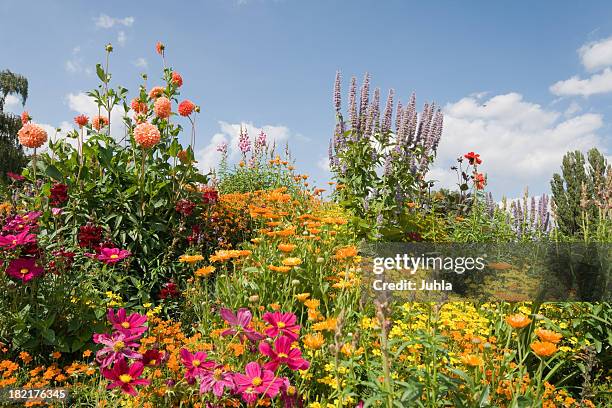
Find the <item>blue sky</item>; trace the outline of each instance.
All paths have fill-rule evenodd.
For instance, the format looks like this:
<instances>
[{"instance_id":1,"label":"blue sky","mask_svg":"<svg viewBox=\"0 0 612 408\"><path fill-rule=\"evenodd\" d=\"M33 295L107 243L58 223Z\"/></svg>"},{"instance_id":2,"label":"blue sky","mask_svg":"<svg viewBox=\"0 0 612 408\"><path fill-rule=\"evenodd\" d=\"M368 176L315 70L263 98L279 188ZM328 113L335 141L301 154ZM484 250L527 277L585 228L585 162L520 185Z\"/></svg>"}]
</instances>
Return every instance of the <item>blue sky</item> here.
<instances>
[{"instance_id":1,"label":"blue sky","mask_svg":"<svg viewBox=\"0 0 612 408\"><path fill-rule=\"evenodd\" d=\"M135 93L143 71L148 73L151 85L158 83L162 64L153 47L159 39L166 44L168 61L184 78L183 94L204 108L198 119L198 154L202 166L215 162L214 144L234 137L240 123L248 123L253 134L259 127L283 143L287 140L300 168L322 183L330 178L324 167L328 142L335 123L330 94L336 69L343 71L345 92L351 75L361 78L367 70L384 95L391 86L405 102L414 89L419 106L432 99L444 108L446 124L438 160L430 176L452 185L452 173L448 170L453 158L469 150L480 152L485 160L481 170L488 173L490 190L497 196L518 197L527 184L534 195L547 191L549 177L559 166L563 151L598 146L610 156L612 112L612 3L605 1L575 2L541 1L502 2L321 0L214 0L194 2L101 2L39 1L25 7L21 1L0 0L0 69L6 68L29 77L30 96L25 107L38 123L67 127L78 112L92 109L83 93L97 84L93 68L103 57L103 46L110 41L115 47L111 63L114 85L122 84ZM14 101L8 108L18 112L22 108Z\"/></svg>"}]
</instances>

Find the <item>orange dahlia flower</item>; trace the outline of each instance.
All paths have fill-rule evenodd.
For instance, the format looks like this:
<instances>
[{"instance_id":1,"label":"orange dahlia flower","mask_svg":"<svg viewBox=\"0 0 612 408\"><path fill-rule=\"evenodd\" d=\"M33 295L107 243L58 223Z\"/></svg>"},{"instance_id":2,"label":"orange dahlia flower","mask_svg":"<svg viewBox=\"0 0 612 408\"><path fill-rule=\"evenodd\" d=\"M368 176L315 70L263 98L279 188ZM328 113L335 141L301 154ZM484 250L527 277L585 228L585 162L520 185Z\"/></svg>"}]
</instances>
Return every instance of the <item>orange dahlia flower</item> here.
<instances>
[{"instance_id":1,"label":"orange dahlia flower","mask_svg":"<svg viewBox=\"0 0 612 408\"><path fill-rule=\"evenodd\" d=\"M30 148L37 148L43 145L47 140L47 133L41 126L28 122L22 126L22 127L18 132L18 139L21 145Z\"/></svg>"},{"instance_id":2,"label":"orange dahlia flower","mask_svg":"<svg viewBox=\"0 0 612 408\"><path fill-rule=\"evenodd\" d=\"M32 118L31 117L27 111L23 111L21 115L21 119L22 125L24 125L29 122L30 122Z\"/></svg>"},{"instance_id":3,"label":"orange dahlia flower","mask_svg":"<svg viewBox=\"0 0 612 408\"><path fill-rule=\"evenodd\" d=\"M76 116L74 119L75 123L81 128L87 125L89 121L89 120L88 116L87 116L83 114Z\"/></svg>"},{"instance_id":4,"label":"orange dahlia flower","mask_svg":"<svg viewBox=\"0 0 612 408\"><path fill-rule=\"evenodd\" d=\"M150 148L156 145L160 141L161 137L160 133L157 127L149 123L145 122L137 125L134 130L134 138L136 142L140 146L145 149Z\"/></svg>"},{"instance_id":5,"label":"orange dahlia flower","mask_svg":"<svg viewBox=\"0 0 612 408\"><path fill-rule=\"evenodd\" d=\"M173 72L172 75L172 83L178 87L181 87L183 83L183 80L180 74L176 72Z\"/></svg>"},{"instance_id":6,"label":"orange dahlia flower","mask_svg":"<svg viewBox=\"0 0 612 408\"><path fill-rule=\"evenodd\" d=\"M168 118L171 113L171 101L167 97L163 96L156 99L154 106L154 111L157 117L164 119Z\"/></svg>"},{"instance_id":7,"label":"orange dahlia flower","mask_svg":"<svg viewBox=\"0 0 612 408\"><path fill-rule=\"evenodd\" d=\"M511 315L506 317L506 322L512 327L516 329L524 328L530 324L532 320L528 318L528 317L520 313L518 314Z\"/></svg>"},{"instance_id":8,"label":"orange dahlia flower","mask_svg":"<svg viewBox=\"0 0 612 408\"><path fill-rule=\"evenodd\" d=\"M184 100L184 101L180 103L178 107L178 111L180 115L186 117L190 115L194 110L195 108L195 104L189 100Z\"/></svg>"},{"instance_id":9,"label":"orange dahlia flower","mask_svg":"<svg viewBox=\"0 0 612 408\"><path fill-rule=\"evenodd\" d=\"M152 88L149 93L149 97L152 99L155 99L162 96L164 94L165 90L165 88L160 86L156 86Z\"/></svg>"},{"instance_id":10,"label":"orange dahlia flower","mask_svg":"<svg viewBox=\"0 0 612 408\"><path fill-rule=\"evenodd\" d=\"M542 357L548 357L552 355L557 351L557 347L554 343L545 341L534 341L530 346L533 351L537 356Z\"/></svg>"},{"instance_id":11,"label":"orange dahlia flower","mask_svg":"<svg viewBox=\"0 0 612 408\"><path fill-rule=\"evenodd\" d=\"M161 42L159 40L156 44L156 52L161 55L162 55L165 49L165 45Z\"/></svg>"},{"instance_id":12,"label":"orange dahlia flower","mask_svg":"<svg viewBox=\"0 0 612 408\"><path fill-rule=\"evenodd\" d=\"M137 113L146 113L147 111L147 105L146 103L141 101L137 98L134 98L131 102L131 108Z\"/></svg>"},{"instance_id":13,"label":"orange dahlia flower","mask_svg":"<svg viewBox=\"0 0 612 408\"><path fill-rule=\"evenodd\" d=\"M559 342L563 336L559 333L555 332L551 330L543 329L536 329L535 333L541 341L553 343L555 344Z\"/></svg>"},{"instance_id":14,"label":"orange dahlia flower","mask_svg":"<svg viewBox=\"0 0 612 408\"><path fill-rule=\"evenodd\" d=\"M96 129L96 130L100 130L101 128L106 126L109 124L109 120L107 117L103 117L103 116L98 115L93 117L92 122L92 127Z\"/></svg>"}]
</instances>

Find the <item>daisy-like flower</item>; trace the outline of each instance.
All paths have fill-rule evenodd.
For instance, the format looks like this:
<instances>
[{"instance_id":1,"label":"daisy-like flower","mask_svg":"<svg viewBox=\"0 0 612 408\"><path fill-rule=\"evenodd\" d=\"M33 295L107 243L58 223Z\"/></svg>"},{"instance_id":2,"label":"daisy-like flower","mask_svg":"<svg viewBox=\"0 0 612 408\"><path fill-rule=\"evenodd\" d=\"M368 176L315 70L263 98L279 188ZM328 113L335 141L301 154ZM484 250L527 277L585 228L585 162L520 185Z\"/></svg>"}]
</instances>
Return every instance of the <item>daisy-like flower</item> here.
<instances>
[{"instance_id":1,"label":"daisy-like flower","mask_svg":"<svg viewBox=\"0 0 612 408\"><path fill-rule=\"evenodd\" d=\"M200 378L200 394L204 394L212 391L215 396L220 397L222 396L225 388L232 390L234 389L234 382L232 373L226 370L223 366L218 364L213 367L209 371L205 371Z\"/></svg>"},{"instance_id":2,"label":"daisy-like flower","mask_svg":"<svg viewBox=\"0 0 612 408\"><path fill-rule=\"evenodd\" d=\"M212 361L206 361L207 357L207 353L202 351L197 352L193 354L183 347L179 352L182 364L186 367L185 376L186 379L193 379L200 376L205 374L209 370L215 367L215 363Z\"/></svg>"},{"instance_id":3,"label":"daisy-like flower","mask_svg":"<svg viewBox=\"0 0 612 408\"><path fill-rule=\"evenodd\" d=\"M288 366L291 370L305 370L310 366L309 362L302 358L302 354L299 348L292 348L293 340L286 336L280 336L274 342L274 349L268 342L262 341L259 345L259 351L264 355L270 358L272 360L264 364L264 368L274 371L281 365L284 364Z\"/></svg>"},{"instance_id":4,"label":"daisy-like flower","mask_svg":"<svg viewBox=\"0 0 612 408\"><path fill-rule=\"evenodd\" d=\"M283 384L283 380L275 377L275 374L271 371L261 367L258 362L249 362L245 368L245 374L239 373L234 373L234 381L237 387L236 391L241 394L244 401L249 404L257 401L260 395L266 396L273 398L279 393L280 389Z\"/></svg>"},{"instance_id":5,"label":"daisy-like flower","mask_svg":"<svg viewBox=\"0 0 612 408\"><path fill-rule=\"evenodd\" d=\"M74 119L75 123L81 128L85 126L89 123L89 119L87 115L82 114L77 116Z\"/></svg>"},{"instance_id":6,"label":"daisy-like flower","mask_svg":"<svg viewBox=\"0 0 612 408\"><path fill-rule=\"evenodd\" d=\"M46 142L48 137L46 131L39 125L29 122L24 124L18 132L17 136L20 143L22 145L29 148L37 148L42 146Z\"/></svg>"},{"instance_id":7,"label":"daisy-like flower","mask_svg":"<svg viewBox=\"0 0 612 408\"><path fill-rule=\"evenodd\" d=\"M136 313L133 313L127 316L126 310L123 308L118 309L116 315L112 308L109 308L107 315L107 319L114 329L129 337L138 337L144 333L147 329L147 327L143 325L147 322L147 316Z\"/></svg>"},{"instance_id":8,"label":"daisy-like flower","mask_svg":"<svg viewBox=\"0 0 612 408\"><path fill-rule=\"evenodd\" d=\"M298 338L300 326L296 324L297 318L295 314L289 312L283 313L278 311L276 312L266 312L263 316L263 320L267 322L270 326L266 328L265 333L268 336L273 338L279 335L283 335L288 337L295 342Z\"/></svg>"},{"instance_id":9,"label":"daisy-like flower","mask_svg":"<svg viewBox=\"0 0 612 408\"><path fill-rule=\"evenodd\" d=\"M181 116L186 117L190 115L194 110L195 108L195 104L189 100L184 100L179 104L178 108L178 112Z\"/></svg>"},{"instance_id":10,"label":"daisy-like flower","mask_svg":"<svg viewBox=\"0 0 612 408\"><path fill-rule=\"evenodd\" d=\"M109 124L109 119L106 117L98 115L97 115L93 117L92 122L92 127L97 130L99 130Z\"/></svg>"},{"instance_id":11,"label":"daisy-like flower","mask_svg":"<svg viewBox=\"0 0 612 408\"><path fill-rule=\"evenodd\" d=\"M161 135L158 128L150 123L145 122L137 125L134 130L134 138L137 144L146 149L150 148L156 145L161 140Z\"/></svg>"},{"instance_id":12,"label":"daisy-like flower","mask_svg":"<svg viewBox=\"0 0 612 408\"><path fill-rule=\"evenodd\" d=\"M535 333L541 341L553 343L555 344L559 342L563 336L561 334L551 330L543 329L536 329Z\"/></svg>"},{"instance_id":13,"label":"daisy-like flower","mask_svg":"<svg viewBox=\"0 0 612 408\"><path fill-rule=\"evenodd\" d=\"M4 236L0 235L0 246L10 250L17 248L15 247L36 243L37 239L36 235L30 233L30 227L25 227L19 234L13 235L8 235Z\"/></svg>"},{"instance_id":14,"label":"daisy-like flower","mask_svg":"<svg viewBox=\"0 0 612 408\"><path fill-rule=\"evenodd\" d=\"M286 253L292 252L297 246L294 244L287 243L285 244L279 244L278 247L279 250Z\"/></svg>"},{"instance_id":15,"label":"daisy-like flower","mask_svg":"<svg viewBox=\"0 0 612 408\"><path fill-rule=\"evenodd\" d=\"M222 336L233 336L238 334L242 342L246 338L254 342L258 341L264 338L262 334L249 327L252 319L252 314L248 309L244 308L239 309L236 314L229 309L222 307L220 314L224 321L232 327L226 330L221 333Z\"/></svg>"},{"instance_id":16,"label":"daisy-like flower","mask_svg":"<svg viewBox=\"0 0 612 408\"><path fill-rule=\"evenodd\" d=\"M201 255L190 255L184 254L186 255L181 255L179 258L179 262L184 263L194 264L195 263L204 260L204 257Z\"/></svg>"},{"instance_id":17,"label":"daisy-like flower","mask_svg":"<svg viewBox=\"0 0 612 408\"><path fill-rule=\"evenodd\" d=\"M164 119L168 118L171 113L171 100L164 96L160 96L162 97L157 98L154 104L154 111L157 117Z\"/></svg>"},{"instance_id":18,"label":"daisy-like flower","mask_svg":"<svg viewBox=\"0 0 612 408\"><path fill-rule=\"evenodd\" d=\"M101 261L107 264L113 264L121 261L125 259L132 254L128 251L117 248L102 248L96 258Z\"/></svg>"},{"instance_id":19,"label":"daisy-like flower","mask_svg":"<svg viewBox=\"0 0 612 408\"><path fill-rule=\"evenodd\" d=\"M302 260L299 258L293 257L289 257L282 260L282 264L286 266L292 266L290 267L298 266L302 264Z\"/></svg>"},{"instance_id":20,"label":"daisy-like flower","mask_svg":"<svg viewBox=\"0 0 612 408\"><path fill-rule=\"evenodd\" d=\"M512 328L519 329L523 328L527 326L533 321L526 316L522 314L518 313L518 314L511 315L506 317L506 321Z\"/></svg>"},{"instance_id":21,"label":"daisy-like flower","mask_svg":"<svg viewBox=\"0 0 612 408\"><path fill-rule=\"evenodd\" d=\"M138 336L127 336L121 332L116 332L110 335L97 333L93 335L93 342L105 346L96 353L96 360L100 365L103 368L109 367L112 363L120 361L124 358L135 359L141 359L142 355L135 350L140 345L135 341Z\"/></svg>"},{"instance_id":22,"label":"daisy-like flower","mask_svg":"<svg viewBox=\"0 0 612 408\"><path fill-rule=\"evenodd\" d=\"M29 258L19 258L11 261L7 269L6 270L6 274L11 277L20 280L24 283L28 282L44 273L44 269L36 264L35 259Z\"/></svg>"},{"instance_id":23,"label":"daisy-like flower","mask_svg":"<svg viewBox=\"0 0 612 408\"><path fill-rule=\"evenodd\" d=\"M551 342L543 341L534 341L530 346L533 351L537 356L542 357L549 357L553 355L553 354L557 352L557 348L555 344Z\"/></svg>"},{"instance_id":24,"label":"daisy-like flower","mask_svg":"<svg viewBox=\"0 0 612 408\"><path fill-rule=\"evenodd\" d=\"M463 356L461 360L467 366L474 367L481 366L483 363L483 359L480 357L476 355L472 354L468 354L468 355Z\"/></svg>"},{"instance_id":25,"label":"daisy-like flower","mask_svg":"<svg viewBox=\"0 0 612 408\"><path fill-rule=\"evenodd\" d=\"M134 386L145 385L149 385L151 380L139 378L142 374L144 366L141 362L134 362L130 367L128 364L123 358L116 363L112 369L101 368L101 372L104 377L112 382L107 387L107 389L112 389L118 387L125 393L133 396L137 396L137 392Z\"/></svg>"}]
</instances>

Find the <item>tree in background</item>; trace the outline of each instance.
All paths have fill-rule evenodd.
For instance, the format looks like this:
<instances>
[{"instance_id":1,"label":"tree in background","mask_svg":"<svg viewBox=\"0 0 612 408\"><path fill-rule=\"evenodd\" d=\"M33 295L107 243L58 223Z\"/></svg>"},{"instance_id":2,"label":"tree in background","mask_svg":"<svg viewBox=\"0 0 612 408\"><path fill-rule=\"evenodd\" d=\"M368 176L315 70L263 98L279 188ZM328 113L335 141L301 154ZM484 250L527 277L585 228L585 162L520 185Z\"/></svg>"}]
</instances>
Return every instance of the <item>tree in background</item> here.
<instances>
[{"instance_id":1,"label":"tree in background","mask_svg":"<svg viewBox=\"0 0 612 408\"><path fill-rule=\"evenodd\" d=\"M13 114L4 112L4 107L7 96L12 94L21 96L22 104L25 104L28 94L28 82L26 78L8 70L0 71L0 183L6 180L6 172L19 172L27 162L26 157L20 144L18 143L17 134L22 125L21 118Z\"/></svg>"}]
</instances>

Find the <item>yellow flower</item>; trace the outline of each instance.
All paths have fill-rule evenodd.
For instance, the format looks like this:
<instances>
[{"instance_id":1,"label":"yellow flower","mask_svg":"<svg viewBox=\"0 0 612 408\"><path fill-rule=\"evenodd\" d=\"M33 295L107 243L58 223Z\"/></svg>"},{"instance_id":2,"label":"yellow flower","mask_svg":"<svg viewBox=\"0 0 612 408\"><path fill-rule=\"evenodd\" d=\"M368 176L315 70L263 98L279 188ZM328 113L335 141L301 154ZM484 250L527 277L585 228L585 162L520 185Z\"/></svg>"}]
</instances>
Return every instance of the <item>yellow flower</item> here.
<instances>
[{"instance_id":1,"label":"yellow flower","mask_svg":"<svg viewBox=\"0 0 612 408\"><path fill-rule=\"evenodd\" d=\"M179 262L183 263L187 263L192 264L205 259L202 255L188 255L186 254L179 257Z\"/></svg>"},{"instance_id":2,"label":"yellow flower","mask_svg":"<svg viewBox=\"0 0 612 408\"><path fill-rule=\"evenodd\" d=\"M303 293L299 294L296 294L295 297L297 300L303 303L304 302L310 297L310 293Z\"/></svg>"},{"instance_id":3,"label":"yellow flower","mask_svg":"<svg viewBox=\"0 0 612 408\"><path fill-rule=\"evenodd\" d=\"M305 347L312 350L316 350L321 348L325 342L323 335L320 333L316 333L314 334L308 334L304 336L303 341Z\"/></svg>"},{"instance_id":4,"label":"yellow flower","mask_svg":"<svg viewBox=\"0 0 612 408\"><path fill-rule=\"evenodd\" d=\"M206 277L212 274L216 269L215 267L211 266L207 266L198 269L194 272L195 276L200 277Z\"/></svg>"},{"instance_id":5,"label":"yellow flower","mask_svg":"<svg viewBox=\"0 0 612 408\"><path fill-rule=\"evenodd\" d=\"M473 367L481 366L483 363L483 359L479 356L473 354L469 354L464 356L463 356L461 360L462 360L463 364Z\"/></svg>"},{"instance_id":6,"label":"yellow flower","mask_svg":"<svg viewBox=\"0 0 612 408\"><path fill-rule=\"evenodd\" d=\"M292 267L301 265L302 264L302 260L300 258L290 257L282 260L282 264L286 266L292 266Z\"/></svg>"},{"instance_id":7,"label":"yellow flower","mask_svg":"<svg viewBox=\"0 0 612 408\"><path fill-rule=\"evenodd\" d=\"M277 272L286 273L290 271L292 267L288 266L281 266L269 265L268 268L273 271Z\"/></svg>"}]
</instances>

